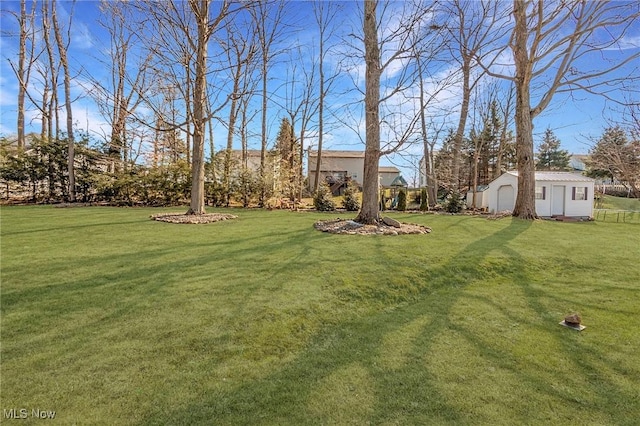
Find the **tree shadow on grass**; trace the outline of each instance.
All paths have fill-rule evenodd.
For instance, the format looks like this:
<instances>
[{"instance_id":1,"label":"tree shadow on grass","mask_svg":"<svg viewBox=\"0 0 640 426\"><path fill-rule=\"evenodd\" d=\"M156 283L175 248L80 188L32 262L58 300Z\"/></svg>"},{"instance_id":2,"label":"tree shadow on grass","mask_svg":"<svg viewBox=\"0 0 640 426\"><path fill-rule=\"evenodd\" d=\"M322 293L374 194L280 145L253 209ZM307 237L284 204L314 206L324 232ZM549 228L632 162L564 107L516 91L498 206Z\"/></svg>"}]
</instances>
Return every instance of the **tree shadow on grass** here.
<instances>
[{"instance_id":1,"label":"tree shadow on grass","mask_svg":"<svg viewBox=\"0 0 640 426\"><path fill-rule=\"evenodd\" d=\"M420 363L428 356L435 339L445 333L450 325L450 311L467 285L485 274L481 262L488 253L495 250L505 250L506 245L530 226L529 222L513 220L508 226L467 246L445 264L425 271L424 275L414 279L428 282L428 286L415 282L422 295L411 303L335 326L329 326L316 336L306 350L277 370L261 378L234 384L221 384L221 377L211 377L209 388L201 397L180 409L166 407L155 413L148 413L147 423L232 424L304 424L412 422L421 421L460 423L468 422L469 418L457 404L452 404L440 389L438 379L427 369L420 367ZM417 324L413 339L403 355L408 361L395 367L385 368L384 348L388 336L411 324Z\"/></svg>"}]
</instances>

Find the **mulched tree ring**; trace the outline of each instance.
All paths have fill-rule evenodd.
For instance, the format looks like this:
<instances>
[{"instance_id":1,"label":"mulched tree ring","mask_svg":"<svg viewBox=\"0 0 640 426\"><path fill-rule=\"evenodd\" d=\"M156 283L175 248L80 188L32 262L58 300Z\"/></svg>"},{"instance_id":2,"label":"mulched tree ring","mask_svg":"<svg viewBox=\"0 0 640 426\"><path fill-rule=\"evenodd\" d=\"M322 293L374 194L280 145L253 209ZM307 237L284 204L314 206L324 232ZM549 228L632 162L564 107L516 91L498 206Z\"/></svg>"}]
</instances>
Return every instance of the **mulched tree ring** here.
<instances>
[{"instance_id":1,"label":"mulched tree ring","mask_svg":"<svg viewBox=\"0 0 640 426\"><path fill-rule=\"evenodd\" d=\"M237 216L229 214L213 213L194 215L171 213L161 213L157 214L151 215L151 219L153 220L171 223L182 224L202 224L218 222L237 218Z\"/></svg>"},{"instance_id":2,"label":"mulched tree ring","mask_svg":"<svg viewBox=\"0 0 640 426\"><path fill-rule=\"evenodd\" d=\"M418 234L427 234L431 232L431 228L424 226L415 224L399 223L399 226L391 226L382 222L377 225L364 225L349 219L342 219L338 218L333 220L327 220L319 221L314 224L314 228L320 231L335 234L362 235L395 235Z\"/></svg>"}]
</instances>

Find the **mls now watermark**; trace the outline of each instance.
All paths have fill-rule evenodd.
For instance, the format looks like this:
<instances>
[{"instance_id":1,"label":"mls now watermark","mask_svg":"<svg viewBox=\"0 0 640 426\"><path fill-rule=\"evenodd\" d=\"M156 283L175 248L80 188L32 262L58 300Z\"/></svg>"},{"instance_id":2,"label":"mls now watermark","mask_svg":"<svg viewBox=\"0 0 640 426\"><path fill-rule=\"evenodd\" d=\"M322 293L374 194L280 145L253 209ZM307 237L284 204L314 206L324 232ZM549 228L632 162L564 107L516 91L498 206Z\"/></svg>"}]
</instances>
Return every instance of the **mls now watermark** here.
<instances>
[{"instance_id":1,"label":"mls now watermark","mask_svg":"<svg viewBox=\"0 0 640 426\"><path fill-rule=\"evenodd\" d=\"M37 408L32 409L20 408L12 408L10 409L3 409L3 417L6 419L26 419L30 418L45 419L54 419L56 415L55 411L48 410L44 410Z\"/></svg>"}]
</instances>

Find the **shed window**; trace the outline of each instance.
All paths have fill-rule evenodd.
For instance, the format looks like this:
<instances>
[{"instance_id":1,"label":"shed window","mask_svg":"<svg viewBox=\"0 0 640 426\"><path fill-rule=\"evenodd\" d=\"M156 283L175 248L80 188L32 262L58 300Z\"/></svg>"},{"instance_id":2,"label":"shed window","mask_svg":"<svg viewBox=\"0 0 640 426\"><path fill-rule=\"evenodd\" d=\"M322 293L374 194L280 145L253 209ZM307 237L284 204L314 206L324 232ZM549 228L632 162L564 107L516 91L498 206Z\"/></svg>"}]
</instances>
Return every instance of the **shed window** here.
<instances>
[{"instance_id":1,"label":"shed window","mask_svg":"<svg viewBox=\"0 0 640 426\"><path fill-rule=\"evenodd\" d=\"M573 187L572 196L572 200L587 200L588 188L586 187Z\"/></svg>"},{"instance_id":2,"label":"shed window","mask_svg":"<svg viewBox=\"0 0 640 426\"><path fill-rule=\"evenodd\" d=\"M535 189L535 199L538 200L545 200L546 198L546 187L544 186L536 186Z\"/></svg>"}]
</instances>

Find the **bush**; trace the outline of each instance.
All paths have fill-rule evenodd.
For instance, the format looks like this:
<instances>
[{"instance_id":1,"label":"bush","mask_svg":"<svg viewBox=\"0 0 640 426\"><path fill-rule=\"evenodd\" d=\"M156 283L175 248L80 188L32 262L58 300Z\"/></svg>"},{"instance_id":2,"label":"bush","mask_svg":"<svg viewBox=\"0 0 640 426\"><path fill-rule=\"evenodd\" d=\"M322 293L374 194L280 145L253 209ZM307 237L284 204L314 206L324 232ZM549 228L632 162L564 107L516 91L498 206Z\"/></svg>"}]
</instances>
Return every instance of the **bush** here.
<instances>
[{"instance_id":1,"label":"bush","mask_svg":"<svg viewBox=\"0 0 640 426\"><path fill-rule=\"evenodd\" d=\"M463 200L458 192L452 192L445 201L444 206L445 211L452 213L458 213L462 211L464 204Z\"/></svg>"},{"instance_id":2,"label":"bush","mask_svg":"<svg viewBox=\"0 0 640 426\"><path fill-rule=\"evenodd\" d=\"M422 189L420 195L420 205L419 209L422 211L426 211L429 209L428 202L427 192L426 189Z\"/></svg>"},{"instance_id":3,"label":"bush","mask_svg":"<svg viewBox=\"0 0 640 426\"><path fill-rule=\"evenodd\" d=\"M398 194L398 199L397 210L400 211L406 211L407 207L407 195L405 190L401 189Z\"/></svg>"},{"instance_id":4,"label":"bush","mask_svg":"<svg viewBox=\"0 0 640 426\"><path fill-rule=\"evenodd\" d=\"M315 195L313 200L315 209L319 211L331 211L335 210L335 206L329 186L324 182L322 182L319 187Z\"/></svg>"},{"instance_id":5,"label":"bush","mask_svg":"<svg viewBox=\"0 0 640 426\"><path fill-rule=\"evenodd\" d=\"M354 184L350 181L345 189L343 196L343 200L342 203L344 208L348 211L358 211L360 208L360 204L357 198L357 189Z\"/></svg>"}]
</instances>

